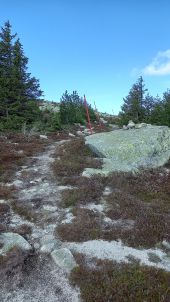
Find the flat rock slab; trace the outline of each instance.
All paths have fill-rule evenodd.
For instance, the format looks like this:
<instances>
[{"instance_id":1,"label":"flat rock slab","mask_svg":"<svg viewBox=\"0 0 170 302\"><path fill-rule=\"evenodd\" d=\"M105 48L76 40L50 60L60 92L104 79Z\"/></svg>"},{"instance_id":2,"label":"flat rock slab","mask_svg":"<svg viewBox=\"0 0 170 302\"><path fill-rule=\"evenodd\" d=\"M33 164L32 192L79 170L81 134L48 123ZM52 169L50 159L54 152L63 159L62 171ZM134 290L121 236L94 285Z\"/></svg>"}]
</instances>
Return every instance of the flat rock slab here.
<instances>
[{"instance_id":1,"label":"flat rock slab","mask_svg":"<svg viewBox=\"0 0 170 302\"><path fill-rule=\"evenodd\" d=\"M77 265L77 264L72 254L69 249L65 248L60 248L62 249L54 250L51 254L51 256L54 261L59 267L63 269L68 273L70 273L72 269L76 267Z\"/></svg>"},{"instance_id":2,"label":"flat rock slab","mask_svg":"<svg viewBox=\"0 0 170 302\"><path fill-rule=\"evenodd\" d=\"M107 175L109 173L115 171L121 171L125 172L136 171L141 167L146 168L155 168L163 165L169 160L170 156L170 128L163 126L149 126L139 129L124 130L122 129L105 133L100 133L96 134L86 137L86 143L94 153L98 156L103 158L103 169L86 169L82 175L86 176L94 174L99 173Z\"/></svg>"}]
</instances>

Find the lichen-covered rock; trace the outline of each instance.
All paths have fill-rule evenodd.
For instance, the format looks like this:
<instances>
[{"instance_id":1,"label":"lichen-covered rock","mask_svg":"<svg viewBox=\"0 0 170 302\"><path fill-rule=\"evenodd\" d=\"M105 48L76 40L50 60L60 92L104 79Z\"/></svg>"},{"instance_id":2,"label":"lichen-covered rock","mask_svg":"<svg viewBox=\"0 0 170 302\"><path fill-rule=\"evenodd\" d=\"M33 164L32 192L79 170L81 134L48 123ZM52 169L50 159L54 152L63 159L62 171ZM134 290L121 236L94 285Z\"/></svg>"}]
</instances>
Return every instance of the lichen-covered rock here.
<instances>
[{"instance_id":1,"label":"lichen-covered rock","mask_svg":"<svg viewBox=\"0 0 170 302\"><path fill-rule=\"evenodd\" d=\"M2 233L0 236L0 273L1 277L7 273L5 272L8 272L21 268L25 258L28 256L31 251L32 248L30 244L21 236L17 234L13 233Z\"/></svg>"},{"instance_id":2,"label":"lichen-covered rock","mask_svg":"<svg viewBox=\"0 0 170 302\"><path fill-rule=\"evenodd\" d=\"M163 126L147 126L139 129L135 129L124 131L123 129L106 133L100 133L90 136L86 138L86 143L99 157L103 157L103 169L86 169L84 174L85 176L98 173L105 174L114 171L122 171L126 172L131 171L137 171L140 167L147 168L155 168L163 165L169 160L170 156L170 128Z\"/></svg>"},{"instance_id":3,"label":"lichen-covered rock","mask_svg":"<svg viewBox=\"0 0 170 302\"><path fill-rule=\"evenodd\" d=\"M32 248L31 246L23 237L16 233L8 232L6 233L2 233L0 236L0 244L2 247L0 249L0 255L4 254L11 250L12 248L16 247L26 251L30 251Z\"/></svg>"},{"instance_id":4,"label":"lichen-covered rock","mask_svg":"<svg viewBox=\"0 0 170 302\"><path fill-rule=\"evenodd\" d=\"M68 273L70 273L72 269L76 267L77 265L77 264L72 254L69 249L65 248L60 248L62 249L54 250L51 254L52 258L57 265L61 268L63 269Z\"/></svg>"}]
</instances>

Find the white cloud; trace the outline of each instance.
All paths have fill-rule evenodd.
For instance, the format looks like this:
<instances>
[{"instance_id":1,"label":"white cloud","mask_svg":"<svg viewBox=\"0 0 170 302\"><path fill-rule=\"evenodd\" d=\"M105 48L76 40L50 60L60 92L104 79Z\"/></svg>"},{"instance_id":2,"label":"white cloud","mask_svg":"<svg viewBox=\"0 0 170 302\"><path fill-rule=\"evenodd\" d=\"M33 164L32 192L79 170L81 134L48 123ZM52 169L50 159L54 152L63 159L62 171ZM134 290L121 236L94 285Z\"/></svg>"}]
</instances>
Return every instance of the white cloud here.
<instances>
[{"instance_id":1,"label":"white cloud","mask_svg":"<svg viewBox=\"0 0 170 302\"><path fill-rule=\"evenodd\" d=\"M160 52L159 52L149 65L146 66L142 71L143 74L146 75L151 75L156 76L166 75L170 74L170 49L168 49L168 50Z\"/></svg>"}]
</instances>

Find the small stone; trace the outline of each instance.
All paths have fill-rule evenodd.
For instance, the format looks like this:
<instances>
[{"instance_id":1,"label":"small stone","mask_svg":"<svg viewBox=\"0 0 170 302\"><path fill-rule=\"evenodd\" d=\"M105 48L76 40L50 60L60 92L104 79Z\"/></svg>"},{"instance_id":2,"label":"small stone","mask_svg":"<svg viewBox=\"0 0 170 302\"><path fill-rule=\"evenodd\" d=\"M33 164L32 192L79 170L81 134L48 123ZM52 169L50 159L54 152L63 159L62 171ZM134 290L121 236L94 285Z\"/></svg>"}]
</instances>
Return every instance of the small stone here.
<instances>
[{"instance_id":1,"label":"small stone","mask_svg":"<svg viewBox=\"0 0 170 302\"><path fill-rule=\"evenodd\" d=\"M58 207L57 209L57 206L54 206L44 205L43 208L45 211L53 212L57 211Z\"/></svg>"},{"instance_id":2,"label":"small stone","mask_svg":"<svg viewBox=\"0 0 170 302\"><path fill-rule=\"evenodd\" d=\"M49 138L45 135L40 135L40 138L43 139L47 139Z\"/></svg>"},{"instance_id":3,"label":"small stone","mask_svg":"<svg viewBox=\"0 0 170 302\"><path fill-rule=\"evenodd\" d=\"M62 249L54 250L51 254L51 256L54 261L59 267L63 269L68 273L70 273L72 269L76 267L77 265L77 264L70 250L66 248L60 248Z\"/></svg>"},{"instance_id":4,"label":"small stone","mask_svg":"<svg viewBox=\"0 0 170 302\"><path fill-rule=\"evenodd\" d=\"M84 136L84 135L82 131L78 131L75 133L79 136Z\"/></svg>"},{"instance_id":5,"label":"small stone","mask_svg":"<svg viewBox=\"0 0 170 302\"><path fill-rule=\"evenodd\" d=\"M131 119L128 123L127 128L130 129L135 128L135 124Z\"/></svg>"},{"instance_id":6,"label":"small stone","mask_svg":"<svg viewBox=\"0 0 170 302\"><path fill-rule=\"evenodd\" d=\"M170 250L170 242L168 242L165 240L163 240L162 245L166 248Z\"/></svg>"},{"instance_id":7,"label":"small stone","mask_svg":"<svg viewBox=\"0 0 170 302\"><path fill-rule=\"evenodd\" d=\"M67 134L71 137L75 137L75 135L71 133Z\"/></svg>"}]
</instances>

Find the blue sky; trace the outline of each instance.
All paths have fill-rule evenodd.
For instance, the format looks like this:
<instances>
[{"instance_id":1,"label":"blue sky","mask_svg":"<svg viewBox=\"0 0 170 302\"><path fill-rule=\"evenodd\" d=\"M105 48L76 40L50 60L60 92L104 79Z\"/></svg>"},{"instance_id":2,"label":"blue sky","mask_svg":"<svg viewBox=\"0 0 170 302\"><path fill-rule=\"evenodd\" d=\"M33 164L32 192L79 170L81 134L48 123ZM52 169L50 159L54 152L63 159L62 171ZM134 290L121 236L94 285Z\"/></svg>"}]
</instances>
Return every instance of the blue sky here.
<instances>
[{"instance_id":1,"label":"blue sky","mask_svg":"<svg viewBox=\"0 0 170 302\"><path fill-rule=\"evenodd\" d=\"M123 98L127 95L132 85L137 79L139 75L143 76L146 86L152 95L160 95L170 87L170 1L162 0L145 0L141 1L127 0L46 0L10 0L6 1L0 0L0 26L9 19L13 27L13 31L18 33L29 61L29 71L40 80L41 88L44 92L45 99L59 101L61 96L66 89L71 92L76 89L80 95L86 94L87 99L93 106L94 100L100 111L118 113L123 102Z\"/></svg>"}]
</instances>

